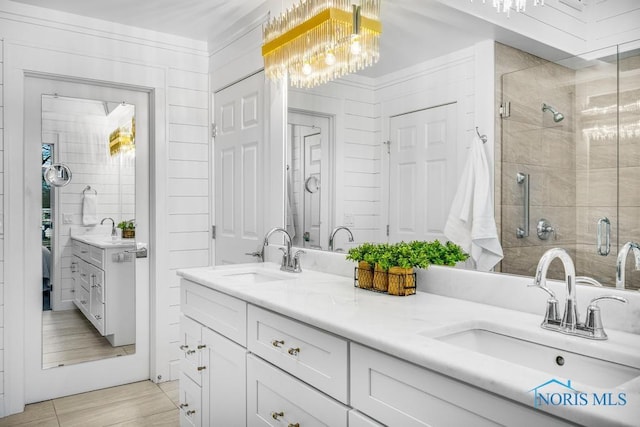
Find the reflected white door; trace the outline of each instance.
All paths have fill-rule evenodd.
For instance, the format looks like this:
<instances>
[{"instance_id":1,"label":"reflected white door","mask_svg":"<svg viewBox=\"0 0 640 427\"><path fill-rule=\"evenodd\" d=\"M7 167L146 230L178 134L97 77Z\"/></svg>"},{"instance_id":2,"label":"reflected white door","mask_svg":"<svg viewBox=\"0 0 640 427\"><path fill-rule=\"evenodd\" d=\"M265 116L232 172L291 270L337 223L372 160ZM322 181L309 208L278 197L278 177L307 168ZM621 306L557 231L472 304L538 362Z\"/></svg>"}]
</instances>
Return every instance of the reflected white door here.
<instances>
[{"instance_id":1,"label":"reflected white door","mask_svg":"<svg viewBox=\"0 0 640 427\"><path fill-rule=\"evenodd\" d=\"M42 369L42 337L48 332L42 328L42 269L29 267L25 273L25 350L25 402L30 403L141 380L148 379L150 374L149 328L149 258L137 258L135 262L135 354L46 369ZM124 101L135 106L136 132L135 165L135 196L136 242L148 244L150 231L149 194L149 160L150 130L149 96L147 92L34 77L26 77L25 82L25 127L24 131L25 185L25 254L27 266L40 266L42 257L41 240L41 216L42 104L43 94L66 97L108 101L118 103ZM105 150L108 150L108 140L104 140ZM87 171L76 170L79 176ZM73 178L69 187L73 186Z\"/></svg>"},{"instance_id":2,"label":"reflected white door","mask_svg":"<svg viewBox=\"0 0 640 427\"><path fill-rule=\"evenodd\" d=\"M446 241L443 231L449 210L457 187L458 177L457 162L458 144L456 134L456 103L391 117L390 122L390 169L389 242L438 239Z\"/></svg>"},{"instance_id":3,"label":"reflected white door","mask_svg":"<svg viewBox=\"0 0 640 427\"><path fill-rule=\"evenodd\" d=\"M216 234L215 245L215 264L244 263L260 260L248 254L256 251L261 244L264 233L262 197L264 193L263 183L264 120L263 107L264 73L260 72L216 93L214 98L215 108L215 119L217 130L214 147L215 211Z\"/></svg>"}]
</instances>

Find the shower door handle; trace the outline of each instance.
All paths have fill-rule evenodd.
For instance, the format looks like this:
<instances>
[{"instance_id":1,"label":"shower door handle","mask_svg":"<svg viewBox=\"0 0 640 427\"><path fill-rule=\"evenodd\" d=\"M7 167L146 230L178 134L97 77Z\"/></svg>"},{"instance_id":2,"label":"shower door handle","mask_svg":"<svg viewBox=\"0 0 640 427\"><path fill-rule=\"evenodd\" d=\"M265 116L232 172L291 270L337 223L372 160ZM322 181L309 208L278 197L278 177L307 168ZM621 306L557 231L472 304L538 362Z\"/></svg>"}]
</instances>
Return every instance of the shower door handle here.
<instances>
[{"instance_id":1,"label":"shower door handle","mask_svg":"<svg viewBox=\"0 0 640 427\"><path fill-rule=\"evenodd\" d=\"M529 174L522 173L518 172L516 176L516 181L519 185L523 185L524 190L523 199L523 226L516 229L516 234L517 238L523 238L529 236L529 207L530 203L529 198Z\"/></svg>"},{"instance_id":2,"label":"shower door handle","mask_svg":"<svg viewBox=\"0 0 640 427\"><path fill-rule=\"evenodd\" d=\"M598 220L597 227L597 251L598 255L605 256L609 255L610 251L610 239L611 225L610 221L606 216Z\"/></svg>"}]
</instances>

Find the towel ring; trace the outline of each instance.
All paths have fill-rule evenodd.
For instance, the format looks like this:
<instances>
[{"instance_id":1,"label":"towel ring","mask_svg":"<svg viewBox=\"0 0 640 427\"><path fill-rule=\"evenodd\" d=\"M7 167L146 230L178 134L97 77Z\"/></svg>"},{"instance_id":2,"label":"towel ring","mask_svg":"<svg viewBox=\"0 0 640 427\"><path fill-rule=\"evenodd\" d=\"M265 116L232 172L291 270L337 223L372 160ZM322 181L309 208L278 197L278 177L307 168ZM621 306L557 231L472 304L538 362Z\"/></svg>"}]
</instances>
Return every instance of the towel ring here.
<instances>
[{"instance_id":1,"label":"towel ring","mask_svg":"<svg viewBox=\"0 0 640 427\"><path fill-rule=\"evenodd\" d=\"M83 191L83 195L86 194L87 191L92 191L96 194L95 195L99 194L96 192L98 191L94 189L89 185L87 185Z\"/></svg>"}]
</instances>

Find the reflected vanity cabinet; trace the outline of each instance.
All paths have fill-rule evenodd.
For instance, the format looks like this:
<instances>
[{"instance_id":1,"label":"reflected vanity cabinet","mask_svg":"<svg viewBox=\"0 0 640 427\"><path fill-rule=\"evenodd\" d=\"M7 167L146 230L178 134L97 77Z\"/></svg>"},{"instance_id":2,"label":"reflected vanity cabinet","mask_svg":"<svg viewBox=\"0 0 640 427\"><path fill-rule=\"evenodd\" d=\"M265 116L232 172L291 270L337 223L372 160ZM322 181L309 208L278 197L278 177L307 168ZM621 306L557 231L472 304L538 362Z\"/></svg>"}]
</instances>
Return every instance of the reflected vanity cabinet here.
<instances>
[{"instance_id":1,"label":"reflected vanity cabinet","mask_svg":"<svg viewBox=\"0 0 640 427\"><path fill-rule=\"evenodd\" d=\"M74 303L101 335L106 337L114 347L135 344L135 272L134 267L135 255L124 252L129 247L122 247L104 248L72 238L72 255L71 269L74 286Z\"/></svg>"}]
</instances>

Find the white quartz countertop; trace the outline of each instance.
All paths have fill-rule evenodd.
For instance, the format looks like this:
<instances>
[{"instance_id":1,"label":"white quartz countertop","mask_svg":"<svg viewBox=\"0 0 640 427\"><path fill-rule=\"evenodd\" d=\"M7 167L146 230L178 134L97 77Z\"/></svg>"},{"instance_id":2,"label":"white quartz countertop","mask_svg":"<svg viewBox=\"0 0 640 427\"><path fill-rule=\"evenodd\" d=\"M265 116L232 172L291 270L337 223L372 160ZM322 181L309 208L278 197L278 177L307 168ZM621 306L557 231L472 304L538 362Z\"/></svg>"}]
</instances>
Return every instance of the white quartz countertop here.
<instances>
[{"instance_id":1,"label":"white quartz countertop","mask_svg":"<svg viewBox=\"0 0 640 427\"><path fill-rule=\"evenodd\" d=\"M127 248L134 247L136 243L135 239L112 239L111 236L93 235L83 235L77 236L72 235L71 239L75 240L97 247L104 249L119 248Z\"/></svg>"},{"instance_id":2,"label":"white quartz countertop","mask_svg":"<svg viewBox=\"0 0 640 427\"><path fill-rule=\"evenodd\" d=\"M640 335L606 329L610 340L595 341L540 329L544 307L539 316L479 303L422 292L402 298L355 288L351 279L340 276L312 271L305 271L299 274L280 272L279 265L267 262L260 264L247 264L179 270L178 274L186 279L335 334L531 407L534 402L532 389L552 379L550 374L482 354L440 341L436 337L473 328L488 329L498 333L503 329L521 339L539 342L541 337L547 345L580 353L634 367L640 367ZM601 390L572 380L574 388L583 392L614 393L625 392L627 403L623 406L544 406L539 409L579 424L598 426L640 426L640 381L632 381L613 390ZM248 268L274 274L274 280L255 283L233 278L229 271L242 272Z\"/></svg>"}]
</instances>

